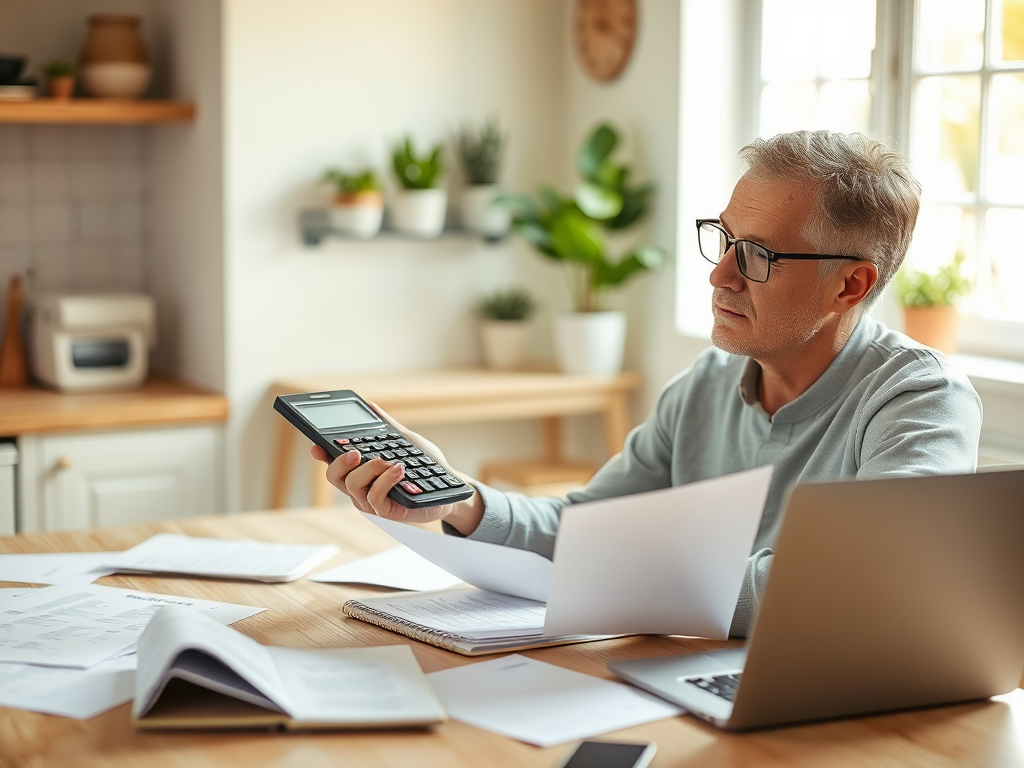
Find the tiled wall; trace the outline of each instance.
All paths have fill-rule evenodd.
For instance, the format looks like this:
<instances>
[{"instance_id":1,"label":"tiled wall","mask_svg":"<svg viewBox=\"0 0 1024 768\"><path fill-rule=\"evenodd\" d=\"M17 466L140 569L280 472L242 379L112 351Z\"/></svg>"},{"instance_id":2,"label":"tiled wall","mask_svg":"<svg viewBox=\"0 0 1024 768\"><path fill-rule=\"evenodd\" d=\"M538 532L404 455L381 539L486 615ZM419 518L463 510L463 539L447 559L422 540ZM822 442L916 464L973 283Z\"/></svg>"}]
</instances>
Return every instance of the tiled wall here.
<instances>
[{"instance_id":1,"label":"tiled wall","mask_svg":"<svg viewBox=\"0 0 1024 768\"><path fill-rule=\"evenodd\" d=\"M141 290L144 283L146 228L145 200L147 192L145 130L137 127L18 125L0 125L0 303L4 305L9 276L17 272L27 276L30 290L63 290L104 291ZM5 315L0 314L0 326L5 322Z\"/></svg>"}]
</instances>

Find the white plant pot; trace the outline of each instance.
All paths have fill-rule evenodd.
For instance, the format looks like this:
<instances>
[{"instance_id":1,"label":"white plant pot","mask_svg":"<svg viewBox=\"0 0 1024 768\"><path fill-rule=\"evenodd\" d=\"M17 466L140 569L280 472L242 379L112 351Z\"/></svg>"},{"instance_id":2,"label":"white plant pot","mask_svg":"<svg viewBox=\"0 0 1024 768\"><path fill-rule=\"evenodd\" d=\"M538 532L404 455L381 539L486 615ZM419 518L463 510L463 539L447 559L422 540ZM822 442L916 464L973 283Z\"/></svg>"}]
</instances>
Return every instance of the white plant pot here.
<instances>
[{"instance_id":1,"label":"white plant pot","mask_svg":"<svg viewBox=\"0 0 1024 768\"><path fill-rule=\"evenodd\" d=\"M529 325L526 321L510 320L483 320L481 326L481 336L485 365L489 368L504 370L522 368L527 359Z\"/></svg>"},{"instance_id":2,"label":"white plant pot","mask_svg":"<svg viewBox=\"0 0 1024 768\"><path fill-rule=\"evenodd\" d=\"M425 189L423 190L402 190L396 194L391 207L391 221L395 230L401 233L423 238L436 238L443 230L446 215L447 195L446 191L441 189Z\"/></svg>"},{"instance_id":3,"label":"white plant pot","mask_svg":"<svg viewBox=\"0 0 1024 768\"><path fill-rule=\"evenodd\" d=\"M383 217L383 207L378 205L346 204L334 203L330 210L330 219L332 227L348 235L359 238L372 238L379 233Z\"/></svg>"},{"instance_id":4,"label":"white plant pot","mask_svg":"<svg viewBox=\"0 0 1024 768\"><path fill-rule=\"evenodd\" d=\"M497 185L473 185L463 189L460 198L460 215L463 226L469 230L489 238L501 238L508 234L511 223L511 209L494 204L495 198L502 192Z\"/></svg>"},{"instance_id":5,"label":"white plant pot","mask_svg":"<svg viewBox=\"0 0 1024 768\"><path fill-rule=\"evenodd\" d=\"M626 317L622 311L582 313L563 313L555 319L555 345L560 370L565 373L605 375L614 375L621 370L625 345Z\"/></svg>"}]
</instances>

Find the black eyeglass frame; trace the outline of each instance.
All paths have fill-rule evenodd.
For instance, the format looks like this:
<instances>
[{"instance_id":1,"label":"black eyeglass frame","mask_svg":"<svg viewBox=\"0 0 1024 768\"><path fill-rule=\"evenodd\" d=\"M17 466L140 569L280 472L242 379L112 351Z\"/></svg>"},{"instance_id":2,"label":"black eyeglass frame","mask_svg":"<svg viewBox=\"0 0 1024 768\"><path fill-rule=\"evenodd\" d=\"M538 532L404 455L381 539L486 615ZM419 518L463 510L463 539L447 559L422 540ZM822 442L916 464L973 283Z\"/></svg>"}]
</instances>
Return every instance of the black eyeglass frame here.
<instances>
[{"instance_id":1,"label":"black eyeglass frame","mask_svg":"<svg viewBox=\"0 0 1024 768\"><path fill-rule=\"evenodd\" d=\"M720 219L697 219L696 224L698 235L698 248L703 258L714 265L718 265L729 249L733 249L737 263L737 268L744 277L757 283L766 283L771 273L771 263L784 259L805 260L818 260L837 259L859 261L865 261L858 257L839 255L776 252L757 242L742 238L734 238L722 227ZM734 248L738 242L745 242L762 250L767 254L768 266L763 281L749 275L743 270L738 251ZM704 254L700 239L700 231L704 224L711 224L726 238L726 247L720 258L716 261Z\"/></svg>"}]
</instances>

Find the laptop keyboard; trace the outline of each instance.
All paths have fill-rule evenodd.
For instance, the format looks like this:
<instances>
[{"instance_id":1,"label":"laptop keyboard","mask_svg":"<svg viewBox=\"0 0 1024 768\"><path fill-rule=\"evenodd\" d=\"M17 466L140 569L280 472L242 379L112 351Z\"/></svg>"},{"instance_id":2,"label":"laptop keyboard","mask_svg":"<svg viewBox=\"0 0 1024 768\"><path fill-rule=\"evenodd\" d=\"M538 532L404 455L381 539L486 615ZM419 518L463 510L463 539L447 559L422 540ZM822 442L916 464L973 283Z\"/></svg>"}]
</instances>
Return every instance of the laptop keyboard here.
<instances>
[{"instance_id":1,"label":"laptop keyboard","mask_svg":"<svg viewBox=\"0 0 1024 768\"><path fill-rule=\"evenodd\" d=\"M741 673L729 674L690 679L685 682L687 682L724 699L730 702L734 701L735 693L740 681Z\"/></svg>"}]
</instances>

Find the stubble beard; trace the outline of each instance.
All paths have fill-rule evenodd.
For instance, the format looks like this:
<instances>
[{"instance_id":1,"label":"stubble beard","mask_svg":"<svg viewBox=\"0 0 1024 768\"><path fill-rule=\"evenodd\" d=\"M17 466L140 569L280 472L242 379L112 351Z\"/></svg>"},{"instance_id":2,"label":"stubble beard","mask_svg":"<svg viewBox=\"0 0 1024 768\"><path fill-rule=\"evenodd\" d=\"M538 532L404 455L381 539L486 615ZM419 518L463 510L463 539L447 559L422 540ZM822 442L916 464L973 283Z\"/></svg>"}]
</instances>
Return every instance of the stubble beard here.
<instances>
[{"instance_id":1,"label":"stubble beard","mask_svg":"<svg viewBox=\"0 0 1024 768\"><path fill-rule=\"evenodd\" d=\"M736 300L736 296L723 289L714 289L712 304L720 304L726 308L743 314L747 320L737 319L731 322L746 326L746 333L730 334L723 325L728 321L715 317L711 333L711 342L717 347L728 353L753 358L760 361L783 352L795 350L815 337L820 329L822 319L816 315L810 305L804 304L794 308L774 321L758 327L753 320L756 316L748 302Z\"/></svg>"}]
</instances>

